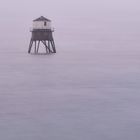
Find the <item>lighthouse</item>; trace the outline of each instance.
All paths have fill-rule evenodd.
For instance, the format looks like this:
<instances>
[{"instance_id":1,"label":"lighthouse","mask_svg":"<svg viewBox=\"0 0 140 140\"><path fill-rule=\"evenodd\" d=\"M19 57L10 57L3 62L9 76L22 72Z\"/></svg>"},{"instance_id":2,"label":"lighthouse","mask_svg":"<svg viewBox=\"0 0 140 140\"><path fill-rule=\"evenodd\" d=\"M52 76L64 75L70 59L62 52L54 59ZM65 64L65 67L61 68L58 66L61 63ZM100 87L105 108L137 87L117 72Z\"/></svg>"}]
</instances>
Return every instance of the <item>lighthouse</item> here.
<instances>
[{"instance_id":1,"label":"lighthouse","mask_svg":"<svg viewBox=\"0 0 140 140\"><path fill-rule=\"evenodd\" d=\"M55 44L53 37L53 35L54 29L52 29L51 22L51 20L46 18L42 16L34 20L33 21L33 25L31 30L31 34L32 33L30 42L29 46L28 53L31 53L33 47L34 49L34 53L36 54L40 53L39 52L40 43L42 43L45 48L47 54L48 53L56 53Z\"/></svg>"}]
</instances>

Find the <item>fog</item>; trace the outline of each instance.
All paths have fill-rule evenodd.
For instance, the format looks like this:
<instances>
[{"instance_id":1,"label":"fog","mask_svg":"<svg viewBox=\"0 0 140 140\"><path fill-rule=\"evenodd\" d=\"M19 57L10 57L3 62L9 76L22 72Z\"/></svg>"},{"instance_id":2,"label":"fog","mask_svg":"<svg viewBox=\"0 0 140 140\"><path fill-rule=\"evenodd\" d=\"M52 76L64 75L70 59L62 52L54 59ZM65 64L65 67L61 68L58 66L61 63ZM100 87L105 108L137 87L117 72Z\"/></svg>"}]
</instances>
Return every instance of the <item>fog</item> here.
<instances>
[{"instance_id":1,"label":"fog","mask_svg":"<svg viewBox=\"0 0 140 140\"><path fill-rule=\"evenodd\" d=\"M29 35L28 31L32 24L32 20L42 15L45 16L53 21L53 24L56 29L61 30L61 28L64 24L68 26L75 26L70 22L77 20L78 22L78 19L83 21L87 20L87 22L83 24L88 24L88 26L92 26L96 20L101 21L99 22L111 20L110 21L116 20L117 21L120 17L122 20L127 18L129 21L129 19L138 20L139 18L140 11L139 7L140 3L138 0L88 0L55 0L48 1L50 0L42 0L38 1L28 0L11 0L13 1L5 0L0 2L0 10L1 24L0 28L1 32L0 38L4 44L5 39L10 40L8 41L14 40L18 35L18 41L25 39L22 43L26 42L29 37ZM12 34L14 33L14 36L9 35ZM82 27L85 28L85 25Z\"/></svg>"},{"instance_id":2,"label":"fog","mask_svg":"<svg viewBox=\"0 0 140 140\"><path fill-rule=\"evenodd\" d=\"M0 3L0 90L0 139L3 140L95 140L138 140L140 137L139 129L140 130L140 68L140 7L139 9L140 2L137 0L51 0L33 0L1 0ZM42 15L52 20L53 26L55 28L54 37L57 53L50 55L36 55L27 53L31 34L29 30L32 25L32 20L37 18Z\"/></svg>"},{"instance_id":3,"label":"fog","mask_svg":"<svg viewBox=\"0 0 140 140\"><path fill-rule=\"evenodd\" d=\"M61 17L66 16L64 17L71 16L76 16L87 15L87 14L92 16L93 14L98 13L110 12L113 14L112 12L120 12L137 13L139 11L139 6L140 2L137 0L91 0L82 0L84 1L78 0L62 0L56 1L58 0L54 0L48 1L50 0L43 0L37 1L29 0L31 1L26 0L22 1L18 0L14 0L10 1L6 0L0 2L0 14L1 18L6 20L7 16L9 17L7 18L18 18L20 19L21 17L26 20L32 17L36 17L38 15L47 15L53 18Z\"/></svg>"}]
</instances>

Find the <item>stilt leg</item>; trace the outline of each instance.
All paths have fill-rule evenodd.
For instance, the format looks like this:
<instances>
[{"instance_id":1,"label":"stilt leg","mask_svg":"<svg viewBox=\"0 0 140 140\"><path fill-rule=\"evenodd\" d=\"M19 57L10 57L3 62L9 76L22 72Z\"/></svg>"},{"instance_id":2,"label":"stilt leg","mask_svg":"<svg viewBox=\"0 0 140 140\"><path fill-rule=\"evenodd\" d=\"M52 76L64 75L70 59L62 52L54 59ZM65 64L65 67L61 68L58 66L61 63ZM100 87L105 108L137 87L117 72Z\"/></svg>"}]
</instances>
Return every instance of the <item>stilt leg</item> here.
<instances>
[{"instance_id":1,"label":"stilt leg","mask_svg":"<svg viewBox=\"0 0 140 140\"><path fill-rule=\"evenodd\" d=\"M46 53L48 53L48 45L47 47L46 41L44 41L46 49Z\"/></svg>"},{"instance_id":2,"label":"stilt leg","mask_svg":"<svg viewBox=\"0 0 140 140\"><path fill-rule=\"evenodd\" d=\"M33 42L32 38L30 41L29 50L28 48L28 53L32 52L31 51L32 46Z\"/></svg>"},{"instance_id":3,"label":"stilt leg","mask_svg":"<svg viewBox=\"0 0 140 140\"><path fill-rule=\"evenodd\" d=\"M49 53L51 53L50 48L50 42L48 40L48 45Z\"/></svg>"},{"instance_id":4,"label":"stilt leg","mask_svg":"<svg viewBox=\"0 0 140 140\"><path fill-rule=\"evenodd\" d=\"M38 41L37 52L38 54L39 49L40 41Z\"/></svg>"},{"instance_id":5,"label":"stilt leg","mask_svg":"<svg viewBox=\"0 0 140 140\"><path fill-rule=\"evenodd\" d=\"M52 49L53 49L53 53L56 53L55 45L54 41L51 41Z\"/></svg>"},{"instance_id":6,"label":"stilt leg","mask_svg":"<svg viewBox=\"0 0 140 140\"><path fill-rule=\"evenodd\" d=\"M35 46L34 53L36 54L37 53L37 49L36 42L35 40Z\"/></svg>"}]
</instances>

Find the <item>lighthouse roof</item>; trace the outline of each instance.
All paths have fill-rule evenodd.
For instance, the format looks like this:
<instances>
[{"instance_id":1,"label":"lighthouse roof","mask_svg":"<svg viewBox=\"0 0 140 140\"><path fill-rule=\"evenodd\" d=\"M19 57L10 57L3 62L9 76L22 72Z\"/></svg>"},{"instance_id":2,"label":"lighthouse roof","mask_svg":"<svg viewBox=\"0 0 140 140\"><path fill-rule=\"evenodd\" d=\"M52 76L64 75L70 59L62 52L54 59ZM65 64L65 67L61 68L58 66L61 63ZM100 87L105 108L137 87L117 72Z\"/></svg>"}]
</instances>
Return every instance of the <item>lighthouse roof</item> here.
<instances>
[{"instance_id":1,"label":"lighthouse roof","mask_svg":"<svg viewBox=\"0 0 140 140\"><path fill-rule=\"evenodd\" d=\"M51 20L46 18L42 16L38 18L32 21L51 21Z\"/></svg>"}]
</instances>

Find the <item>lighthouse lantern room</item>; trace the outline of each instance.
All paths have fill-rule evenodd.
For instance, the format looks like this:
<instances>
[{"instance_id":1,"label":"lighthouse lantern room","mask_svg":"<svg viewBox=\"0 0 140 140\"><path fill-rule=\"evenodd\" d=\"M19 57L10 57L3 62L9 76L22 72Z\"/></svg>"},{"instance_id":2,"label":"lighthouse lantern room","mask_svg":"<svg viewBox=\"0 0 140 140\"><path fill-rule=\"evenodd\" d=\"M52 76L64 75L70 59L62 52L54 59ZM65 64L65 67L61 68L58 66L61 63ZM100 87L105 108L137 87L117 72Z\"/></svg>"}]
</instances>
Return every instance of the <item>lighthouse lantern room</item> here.
<instances>
[{"instance_id":1,"label":"lighthouse lantern room","mask_svg":"<svg viewBox=\"0 0 140 140\"><path fill-rule=\"evenodd\" d=\"M34 46L34 53L36 53L36 55L39 51L40 43L44 43L42 44L44 45L46 49L46 53L56 53L55 45L53 37L53 31L54 31L51 26L51 20L48 19L42 16L34 20L33 21L33 26L31 30L32 34L29 47L28 52L29 53L31 53L32 46Z\"/></svg>"}]
</instances>

